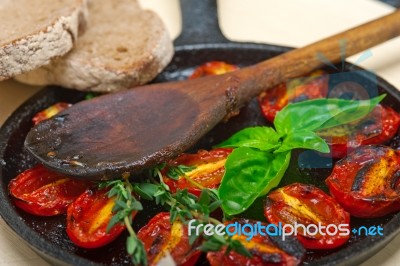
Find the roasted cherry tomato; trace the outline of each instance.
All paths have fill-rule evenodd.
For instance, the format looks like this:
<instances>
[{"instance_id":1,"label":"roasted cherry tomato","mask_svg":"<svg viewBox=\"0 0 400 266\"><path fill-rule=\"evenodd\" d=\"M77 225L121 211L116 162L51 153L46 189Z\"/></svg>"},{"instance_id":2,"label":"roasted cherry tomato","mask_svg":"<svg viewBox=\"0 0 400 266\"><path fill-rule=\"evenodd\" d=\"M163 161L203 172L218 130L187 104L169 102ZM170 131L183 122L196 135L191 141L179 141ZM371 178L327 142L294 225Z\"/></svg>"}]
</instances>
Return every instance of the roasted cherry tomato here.
<instances>
[{"instance_id":1,"label":"roasted cherry tomato","mask_svg":"<svg viewBox=\"0 0 400 266\"><path fill-rule=\"evenodd\" d=\"M54 116L60 112L72 106L72 104L61 102L55 104L36 114L32 119L32 121L34 124L35 125L42 121L46 120Z\"/></svg>"},{"instance_id":2,"label":"roasted cherry tomato","mask_svg":"<svg viewBox=\"0 0 400 266\"><path fill-rule=\"evenodd\" d=\"M313 72L307 77L293 79L285 83L280 84L261 93L258 98L262 113L268 121L273 122L277 112L284 108L289 103L293 103L313 99L326 97L328 92L328 77L325 72L318 70Z\"/></svg>"},{"instance_id":3,"label":"roasted cherry tomato","mask_svg":"<svg viewBox=\"0 0 400 266\"><path fill-rule=\"evenodd\" d=\"M96 248L101 247L111 242L119 236L125 229L125 225L118 223L111 228L109 232L106 232L107 227L113 215L112 210L115 204L115 197L109 198L107 194L108 190L107 189L97 190L91 190L89 189L78 198L68 207L67 216L67 226L66 230L69 237L73 243L82 248ZM131 215L135 216L136 212Z\"/></svg>"},{"instance_id":4,"label":"roasted cherry tomato","mask_svg":"<svg viewBox=\"0 0 400 266\"><path fill-rule=\"evenodd\" d=\"M14 179L10 181L9 186L10 193L13 197L16 206L31 214L43 216L51 216L66 213L67 207L87 189L90 185L90 183L83 181L71 179L65 176L48 170L41 165L38 165L21 173Z\"/></svg>"},{"instance_id":5,"label":"roasted cherry tomato","mask_svg":"<svg viewBox=\"0 0 400 266\"><path fill-rule=\"evenodd\" d=\"M305 252L297 240L289 237L284 241L279 239L279 237L275 237L274 242L267 232L261 232L265 235L261 235L259 229L253 231L253 236L249 241L248 236L236 233L232 237L233 240L237 240L248 250L252 257L247 257L234 251L226 252L226 248L221 249L220 251L207 253L207 258L211 266L218 266L222 265L227 266L239 266L243 265L250 266L262 265L289 266L301 264L300 263ZM261 225L265 228L267 225L263 223L242 219L237 222L242 226L244 225L253 227L256 225ZM233 228L232 233L236 230L239 230ZM227 222L231 224L235 222ZM254 232L258 232L255 235Z\"/></svg>"},{"instance_id":6,"label":"roasted cherry tomato","mask_svg":"<svg viewBox=\"0 0 400 266\"><path fill-rule=\"evenodd\" d=\"M168 177L169 168L167 166L162 172L164 181L170 188L171 192L175 193L177 189L183 189L187 188L189 192L200 196L201 190L192 183L190 182L191 180L207 188L218 188L225 171L225 164L227 157L233 150L229 148L218 148L210 151L200 150L195 154L183 154L173 161L169 162L170 165L175 166L183 165L187 167L194 167L194 169L185 173L185 176L179 176L177 180Z\"/></svg>"},{"instance_id":7,"label":"roasted cherry tomato","mask_svg":"<svg viewBox=\"0 0 400 266\"><path fill-rule=\"evenodd\" d=\"M234 65L228 64L224 62L220 61L212 61L204 64L196 68L189 78L190 79L213 75L219 75L227 73L238 69L238 67Z\"/></svg>"},{"instance_id":8,"label":"roasted cherry tomato","mask_svg":"<svg viewBox=\"0 0 400 266\"><path fill-rule=\"evenodd\" d=\"M361 120L350 123L327 129L322 131L317 131L318 135L325 139L330 146L331 150L331 154L333 158L341 158L356 148L362 145L377 144L383 144L389 141L396 133L400 124L400 116L397 112L390 108L377 105L370 114Z\"/></svg>"},{"instance_id":9,"label":"roasted cherry tomato","mask_svg":"<svg viewBox=\"0 0 400 266\"><path fill-rule=\"evenodd\" d=\"M267 196L265 211L265 215L268 221L276 225L282 222L282 225L289 224L295 226L300 224L305 226L299 226L297 232L297 236L300 242L308 249L330 249L338 247L346 243L350 236L349 226L350 216L334 199L318 188L312 185L295 183L281 188L274 191Z\"/></svg>"},{"instance_id":10,"label":"roasted cherry tomato","mask_svg":"<svg viewBox=\"0 0 400 266\"><path fill-rule=\"evenodd\" d=\"M157 265L160 260L169 252L171 256L174 260L176 265L186 265L184 266L194 265L198 259L201 252L196 248L199 243L195 242L192 247L189 243L188 230L186 225L177 220L170 225L170 213L162 212L153 217L145 226L138 231L137 236L143 243L146 251L149 265Z\"/></svg>"},{"instance_id":11,"label":"roasted cherry tomato","mask_svg":"<svg viewBox=\"0 0 400 266\"><path fill-rule=\"evenodd\" d=\"M399 181L400 173L400 151L383 146L373 146L371 145L358 148L346 157L336 163L331 174L325 181L328 186L331 194L352 216L367 218L378 217L400 210L400 185Z\"/></svg>"}]
</instances>

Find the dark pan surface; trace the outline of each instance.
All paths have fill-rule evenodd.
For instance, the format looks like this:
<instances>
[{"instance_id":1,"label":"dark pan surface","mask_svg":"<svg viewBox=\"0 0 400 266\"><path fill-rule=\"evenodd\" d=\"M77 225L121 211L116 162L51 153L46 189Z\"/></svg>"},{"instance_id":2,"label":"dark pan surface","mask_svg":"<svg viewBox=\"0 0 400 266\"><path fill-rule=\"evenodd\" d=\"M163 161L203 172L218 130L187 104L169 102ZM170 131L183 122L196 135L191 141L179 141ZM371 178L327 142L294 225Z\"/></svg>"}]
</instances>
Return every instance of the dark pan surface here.
<instances>
[{"instance_id":1,"label":"dark pan surface","mask_svg":"<svg viewBox=\"0 0 400 266\"><path fill-rule=\"evenodd\" d=\"M31 126L31 118L37 112L58 101L75 102L84 99L84 93L55 87L49 87L40 92L25 103L5 122L0 132L0 202L0 214L13 230L18 234L41 255L53 263L58 264L81 265L125 265L130 263L129 258L125 254L125 234L110 245L100 249L90 250L85 250L75 247L69 240L65 232L65 215L52 218L41 218L30 215L16 209L10 200L7 190L7 183L20 172L32 166L37 162L23 150L24 139ZM222 60L242 66L252 64L286 51L289 48L267 45L241 44L194 45L177 47L175 56L172 62L162 74L157 78L156 82L184 79L189 75L195 66L210 60ZM348 244L339 249L323 252L308 252L304 265L335 265L340 264L355 265L371 256L391 240L400 230L400 213L377 219L351 219L352 227L358 227L362 225L380 225L384 227L384 237L352 237ZM241 112L239 116L232 118L229 122L220 124L199 142L193 149L202 148L209 148L244 127L267 124L261 114L257 103L254 99ZM325 189L323 181L330 174L330 169L317 169L309 168L305 165L298 167L296 153L292 158L290 167L282 181L281 185L297 181L304 183L313 183ZM400 112L400 93L394 88L383 80L378 78L379 91L389 94L383 102ZM136 230L142 226L156 213L160 211L157 207L147 204L144 211L136 216L134 226ZM247 215L253 217L262 219L262 208L261 204L256 205ZM346 63L345 71L355 71L360 69ZM156 112L158 108L148 106Z\"/></svg>"}]
</instances>

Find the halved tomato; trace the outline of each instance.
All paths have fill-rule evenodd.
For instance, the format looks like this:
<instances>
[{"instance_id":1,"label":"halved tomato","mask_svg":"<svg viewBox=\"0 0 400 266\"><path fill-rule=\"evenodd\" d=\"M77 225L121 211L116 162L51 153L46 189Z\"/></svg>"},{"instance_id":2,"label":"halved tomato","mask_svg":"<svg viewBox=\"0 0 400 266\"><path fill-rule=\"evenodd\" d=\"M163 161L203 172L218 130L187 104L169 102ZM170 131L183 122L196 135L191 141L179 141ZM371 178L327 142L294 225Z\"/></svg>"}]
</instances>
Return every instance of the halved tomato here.
<instances>
[{"instance_id":1,"label":"halved tomato","mask_svg":"<svg viewBox=\"0 0 400 266\"><path fill-rule=\"evenodd\" d=\"M297 236L300 242L308 249L330 249L338 247L346 243L349 238L350 234L349 228L350 216L334 199L318 188L312 185L308 185L297 183L280 188L270 193L267 197L265 208L265 215L268 221L276 225L282 223L283 226L287 224L291 225L295 228L297 232L293 231Z\"/></svg>"},{"instance_id":2,"label":"halved tomato","mask_svg":"<svg viewBox=\"0 0 400 266\"><path fill-rule=\"evenodd\" d=\"M301 260L305 253L304 249L297 240L289 237L285 241L281 240L276 236L274 240L265 232L260 233L259 226L258 229L254 229L251 240L247 240L248 236L241 234L234 234L232 237L233 240L237 240L248 250L252 257L247 257L232 250L228 253L226 253L226 248L221 249L220 251L207 253L207 258L211 266L218 266L222 265L227 266L237 266L246 265L250 266L261 265L292 266L300 264ZM238 222L242 229L246 226L249 229L260 225L266 228L267 224L244 219L238 220ZM225 224L231 224L234 222L228 222Z\"/></svg>"},{"instance_id":3,"label":"halved tomato","mask_svg":"<svg viewBox=\"0 0 400 266\"><path fill-rule=\"evenodd\" d=\"M66 213L68 206L91 185L91 183L79 180L72 179L60 174L50 171L40 164L23 172L9 182L9 191L12 196L16 206L31 214L42 216L51 216Z\"/></svg>"},{"instance_id":4,"label":"halved tomato","mask_svg":"<svg viewBox=\"0 0 400 266\"><path fill-rule=\"evenodd\" d=\"M289 103L294 103L307 100L326 97L328 92L328 76L323 70L318 70L311 73L309 76L296 78L280 84L261 93L258 98L262 113L266 119L272 123L275 117L277 112L284 108Z\"/></svg>"},{"instance_id":5,"label":"halved tomato","mask_svg":"<svg viewBox=\"0 0 400 266\"><path fill-rule=\"evenodd\" d=\"M332 196L353 216L367 218L380 217L390 213L400 211L400 151L383 146L373 146L371 145L358 148L346 157L336 163L330 176L326 179L326 183Z\"/></svg>"},{"instance_id":6,"label":"halved tomato","mask_svg":"<svg viewBox=\"0 0 400 266\"><path fill-rule=\"evenodd\" d=\"M169 162L169 165L176 166L183 165L187 167L193 167L193 169L185 173L185 176L179 176L177 180L168 177L169 168L165 167L162 171L164 181L169 187L172 193L174 193L179 189L181 190L186 188L191 193L199 196L202 190L189 181L191 180L206 188L218 188L225 171L225 163L228 156L232 151L234 149L226 148L218 148L210 151L200 150L195 154L183 154L174 160Z\"/></svg>"},{"instance_id":7,"label":"halved tomato","mask_svg":"<svg viewBox=\"0 0 400 266\"><path fill-rule=\"evenodd\" d=\"M220 61L212 61L204 64L196 68L189 78L190 79L213 75L219 75L239 69L237 66Z\"/></svg>"},{"instance_id":8,"label":"halved tomato","mask_svg":"<svg viewBox=\"0 0 400 266\"><path fill-rule=\"evenodd\" d=\"M61 102L55 104L36 114L32 119L33 124L35 125L42 121L46 120L54 116L60 112L72 106L72 104Z\"/></svg>"},{"instance_id":9,"label":"halved tomato","mask_svg":"<svg viewBox=\"0 0 400 266\"><path fill-rule=\"evenodd\" d=\"M126 228L124 224L118 223L111 228L109 232L106 231L108 225L113 215L112 210L115 204L115 197L109 198L107 194L109 189L93 190L90 189L85 192L68 207L67 216L67 234L74 244L83 248L96 248L101 247L111 242L119 236ZM133 212L133 217L137 212Z\"/></svg>"},{"instance_id":10,"label":"halved tomato","mask_svg":"<svg viewBox=\"0 0 400 266\"><path fill-rule=\"evenodd\" d=\"M331 156L334 158L341 158L358 147L363 145L376 144L384 144L387 142L396 134L400 124L400 115L390 107L384 107L381 105L377 105L372 111L372 112L362 119L357 121L320 131L316 133L326 140L331 150Z\"/></svg>"},{"instance_id":11,"label":"halved tomato","mask_svg":"<svg viewBox=\"0 0 400 266\"><path fill-rule=\"evenodd\" d=\"M187 226L183 224L178 220L170 224L170 214L166 212L162 212L153 217L145 226L138 231L137 236L143 243L146 251L149 265L157 265L161 259L165 257L168 252L174 260L176 265L190 266L195 264L199 257L201 252L195 247L199 244L196 241L192 247L189 243L189 239Z\"/></svg>"}]
</instances>

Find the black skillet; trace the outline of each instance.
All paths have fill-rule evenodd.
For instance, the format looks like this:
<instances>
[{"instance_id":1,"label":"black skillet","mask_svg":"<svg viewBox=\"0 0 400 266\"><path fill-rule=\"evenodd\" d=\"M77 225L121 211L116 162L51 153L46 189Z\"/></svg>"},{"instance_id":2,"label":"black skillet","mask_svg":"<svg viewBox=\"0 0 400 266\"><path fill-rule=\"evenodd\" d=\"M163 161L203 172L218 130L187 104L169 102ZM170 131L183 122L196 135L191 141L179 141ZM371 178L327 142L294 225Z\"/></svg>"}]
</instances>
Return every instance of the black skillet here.
<instances>
[{"instance_id":1,"label":"black skillet","mask_svg":"<svg viewBox=\"0 0 400 266\"><path fill-rule=\"evenodd\" d=\"M65 216L46 218L32 216L16 209L10 201L7 189L8 182L20 172L33 166L36 162L23 148L24 138L32 125L31 118L37 112L59 101L74 103L84 99L84 93L57 87L47 87L31 98L16 110L4 124L0 131L0 214L9 226L19 235L41 256L52 264L63 265L123 265L131 263L125 252L125 234L110 245L96 250L86 250L75 247L69 240L65 232ZM280 46L246 43L233 43L223 37L219 30L215 0L182 0L184 33L175 41L176 52L172 61L166 69L156 78L156 82L185 79L191 72L194 67L211 60L220 60L243 66L252 64L290 50L290 48ZM400 232L400 213L377 219L352 219L352 227L379 225L384 227L384 237L352 237L344 247L334 250L319 252L308 252L304 262L305 265L355 265L365 260L382 248ZM260 114L258 103L254 99L241 111L240 115L231 119L228 123L220 124L197 143L193 150L200 148L209 148L244 127L267 124ZM312 183L326 190L323 181L330 172L330 168L313 168L305 163L298 161L298 153L293 155L289 169L280 185L297 181L305 183ZM390 84L378 77L377 82L378 92L388 94L383 102L400 112L400 93ZM139 229L160 209L152 204L146 204L145 211L135 217L135 229ZM354 73L361 69L348 63L344 63L344 72L352 72L359 82L373 83L373 75L364 72ZM262 207L256 204L252 211L246 214L253 217L262 217ZM312 161L325 160L314 154ZM390 0L390 3L399 5L400 1ZM206 264L203 256L200 264ZM393 140L392 145L398 145Z\"/></svg>"}]
</instances>

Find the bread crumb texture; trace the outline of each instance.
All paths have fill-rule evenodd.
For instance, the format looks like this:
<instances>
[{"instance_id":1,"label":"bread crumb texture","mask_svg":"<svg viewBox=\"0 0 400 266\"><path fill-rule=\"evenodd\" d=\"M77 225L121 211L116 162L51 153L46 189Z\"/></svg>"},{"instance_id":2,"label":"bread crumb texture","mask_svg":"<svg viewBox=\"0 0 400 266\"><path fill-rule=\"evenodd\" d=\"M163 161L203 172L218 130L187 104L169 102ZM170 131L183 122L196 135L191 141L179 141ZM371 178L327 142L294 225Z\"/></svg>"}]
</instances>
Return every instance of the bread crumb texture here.
<instances>
[{"instance_id":1,"label":"bread crumb texture","mask_svg":"<svg viewBox=\"0 0 400 266\"><path fill-rule=\"evenodd\" d=\"M64 55L71 50L78 37L79 32L85 28L87 13L87 5L86 0L43 0L39 1L23 0L0 0L0 81L11 77L34 69L41 66L49 64L52 58Z\"/></svg>"},{"instance_id":2,"label":"bread crumb texture","mask_svg":"<svg viewBox=\"0 0 400 266\"><path fill-rule=\"evenodd\" d=\"M77 42L74 49L65 56L52 60L50 64L25 74L18 76L16 80L35 85L45 85L52 84L74 89L107 92L121 90L140 85L152 80L170 61L174 52L172 41L165 26L157 14L151 11L141 9L136 0L94 0L89 3L89 17L87 29Z\"/></svg>"}]
</instances>

